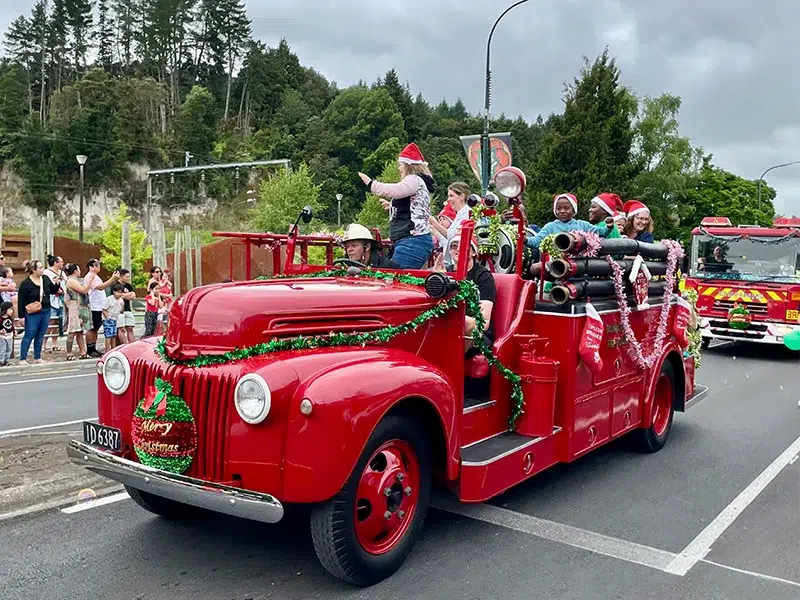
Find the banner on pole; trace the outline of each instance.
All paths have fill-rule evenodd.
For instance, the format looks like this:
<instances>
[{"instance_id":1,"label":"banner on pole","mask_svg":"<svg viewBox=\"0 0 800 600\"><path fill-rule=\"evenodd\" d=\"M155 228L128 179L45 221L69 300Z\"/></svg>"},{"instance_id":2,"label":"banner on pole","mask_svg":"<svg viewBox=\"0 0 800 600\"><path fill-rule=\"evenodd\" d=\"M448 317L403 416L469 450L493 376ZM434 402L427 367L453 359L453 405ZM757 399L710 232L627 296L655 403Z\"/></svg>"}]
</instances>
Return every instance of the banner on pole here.
<instances>
[{"instance_id":1,"label":"banner on pole","mask_svg":"<svg viewBox=\"0 0 800 600\"><path fill-rule=\"evenodd\" d=\"M490 166L490 181L498 170L504 167L511 166L513 157L511 146L511 132L489 134L491 159ZM482 182L481 171L482 158L481 137L479 133L478 135L460 136L469 163L478 181Z\"/></svg>"}]
</instances>

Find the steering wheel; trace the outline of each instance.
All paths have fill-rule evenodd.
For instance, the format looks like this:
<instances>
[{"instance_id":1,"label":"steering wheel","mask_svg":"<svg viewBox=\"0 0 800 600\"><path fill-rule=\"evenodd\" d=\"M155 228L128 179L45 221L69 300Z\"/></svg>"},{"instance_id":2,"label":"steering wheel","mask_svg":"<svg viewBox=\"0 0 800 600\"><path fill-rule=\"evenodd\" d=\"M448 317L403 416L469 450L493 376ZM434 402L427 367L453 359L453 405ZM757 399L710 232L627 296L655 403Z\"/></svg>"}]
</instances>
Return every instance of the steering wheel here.
<instances>
[{"instance_id":1,"label":"steering wheel","mask_svg":"<svg viewBox=\"0 0 800 600\"><path fill-rule=\"evenodd\" d=\"M347 258L341 258L333 260L333 265L339 265L339 264L347 266L352 266L364 269L369 269L368 265L366 265L358 261Z\"/></svg>"}]
</instances>

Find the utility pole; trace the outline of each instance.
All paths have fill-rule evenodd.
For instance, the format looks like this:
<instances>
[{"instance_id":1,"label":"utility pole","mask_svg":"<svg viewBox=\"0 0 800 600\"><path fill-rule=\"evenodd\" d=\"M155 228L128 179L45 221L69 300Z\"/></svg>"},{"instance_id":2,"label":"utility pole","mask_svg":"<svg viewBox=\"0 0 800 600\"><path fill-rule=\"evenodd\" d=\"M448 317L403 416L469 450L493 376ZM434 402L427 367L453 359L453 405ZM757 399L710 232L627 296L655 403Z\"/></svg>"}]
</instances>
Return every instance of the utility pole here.
<instances>
[{"instance_id":1,"label":"utility pole","mask_svg":"<svg viewBox=\"0 0 800 600\"><path fill-rule=\"evenodd\" d=\"M76 159L79 165L80 175L80 184L79 215L79 241L84 242L84 166L88 159L87 155L77 155Z\"/></svg>"},{"instance_id":2,"label":"utility pole","mask_svg":"<svg viewBox=\"0 0 800 600\"><path fill-rule=\"evenodd\" d=\"M190 159L194 157L189 151L186 151L185 154L185 167L188 167L189 165Z\"/></svg>"}]
</instances>

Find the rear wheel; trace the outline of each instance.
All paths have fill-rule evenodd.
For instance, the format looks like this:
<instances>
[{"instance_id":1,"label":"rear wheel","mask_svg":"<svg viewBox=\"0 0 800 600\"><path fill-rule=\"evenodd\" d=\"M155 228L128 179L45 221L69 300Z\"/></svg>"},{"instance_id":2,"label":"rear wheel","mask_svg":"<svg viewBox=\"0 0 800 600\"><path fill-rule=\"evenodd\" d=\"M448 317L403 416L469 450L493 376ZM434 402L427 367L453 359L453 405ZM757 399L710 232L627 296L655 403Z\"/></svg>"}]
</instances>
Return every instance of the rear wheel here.
<instances>
[{"instance_id":1,"label":"rear wheel","mask_svg":"<svg viewBox=\"0 0 800 600\"><path fill-rule=\"evenodd\" d=\"M648 428L636 430L632 435L632 440L638 449L645 452L657 452L665 446L671 430L674 414L675 384L675 377L672 365L669 361L665 361L662 366L661 371L655 385L653 396L651 414L651 423Z\"/></svg>"},{"instance_id":2,"label":"rear wheel","mask_svg":"<svg viewBox=\"0 0 800 600\"><path fill-rule=\"evenodd\" d=\"M432 474L430 445L423 428L412 418L388 415L375 429L344 488L328 502L314 509L311 516L311 532L316 553L323 566L333 575L351 584L363 586L372 585L389 577L401 567L422 529L430 499Z\"/></svg>"},{"instance_id":3,"label":"rear wheel","mask_svg":"<svg viewBox=\"0 0 800 600\"><path fill-rule=\"evenodd\" d=\"M182 520L194 518L205 513L202 509L159 496L125 485L125 489L133 501L139 506L152 513L165 518L177 520L182 519Z\"/></svg>"}]
</instances>

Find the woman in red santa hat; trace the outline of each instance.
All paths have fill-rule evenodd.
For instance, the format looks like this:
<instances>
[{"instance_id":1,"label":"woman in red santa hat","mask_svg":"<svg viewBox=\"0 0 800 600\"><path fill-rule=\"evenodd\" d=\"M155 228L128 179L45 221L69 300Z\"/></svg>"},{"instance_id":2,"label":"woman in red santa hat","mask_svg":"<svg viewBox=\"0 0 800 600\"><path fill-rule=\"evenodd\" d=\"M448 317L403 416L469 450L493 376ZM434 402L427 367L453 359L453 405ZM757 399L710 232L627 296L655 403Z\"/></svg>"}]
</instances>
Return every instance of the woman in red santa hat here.
<instances>
[{"instance_id":1,"label":"woman in red santa hat","mask_svg":"<svg viewBox=\"0 0 800 600\"><path fill-rule=\"evenodd\" d=\"M435 182L420 150L415 143L410 143L403 149L398 159L401 182L392 184L379 182L360 172L358 174L370 192L380 197L382 205L389 211L390 225L390 238L394 245L394 251L391 260L404 269L423 269L429 260L433 250L433 240L430 223L431 211L431 195L435 189Z\"/></svg>"},{"instance_id":2,"label":"woman in red santa hat","mask_svg":"<svg viewBox=\"0 0 800 600\"><path fill-rule=\"evenodd\" d=\"M654 229L654 222L650 214L648 207L638 200L629 200L624 205L623 209L627 218L626 224L623 232L625 236L642 242L653 243L654 239L653 233Z\"/></svg>"}]
</instances>

